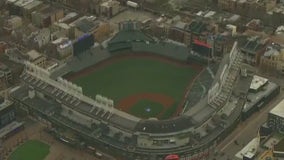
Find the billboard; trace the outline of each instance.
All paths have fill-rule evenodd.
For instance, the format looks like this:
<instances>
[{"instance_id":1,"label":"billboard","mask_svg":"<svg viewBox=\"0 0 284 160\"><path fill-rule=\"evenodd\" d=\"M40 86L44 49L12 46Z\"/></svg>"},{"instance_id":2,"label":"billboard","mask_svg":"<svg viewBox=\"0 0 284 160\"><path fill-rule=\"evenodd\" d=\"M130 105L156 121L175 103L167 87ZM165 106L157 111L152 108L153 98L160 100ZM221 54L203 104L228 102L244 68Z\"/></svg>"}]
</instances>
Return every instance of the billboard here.
<instances>
[{"instance_id":1,"label":"billboard","mask_svg":"<svg viewBox=\"0 0 284 160\"><path fill-rule=\"evenodd\" d=\"M82 36L83 37L78 38L78 40L73 43L73 51L75 56L77 56L82 53L91 48L94 44L94 39L93 35L89 34L86 34Z\"/></svg>"},{"instance_id":2,"label":"billboard","mask_svg":"<svg viewBox=\"0 0 284 160\"><path fill-rule=\"evenodd\" d=\"M203 56L210 57L211 57L212 46L209 44L205 42L195 39L193 39L192 48L192 50Z\"/></svg>"}]
</instances>

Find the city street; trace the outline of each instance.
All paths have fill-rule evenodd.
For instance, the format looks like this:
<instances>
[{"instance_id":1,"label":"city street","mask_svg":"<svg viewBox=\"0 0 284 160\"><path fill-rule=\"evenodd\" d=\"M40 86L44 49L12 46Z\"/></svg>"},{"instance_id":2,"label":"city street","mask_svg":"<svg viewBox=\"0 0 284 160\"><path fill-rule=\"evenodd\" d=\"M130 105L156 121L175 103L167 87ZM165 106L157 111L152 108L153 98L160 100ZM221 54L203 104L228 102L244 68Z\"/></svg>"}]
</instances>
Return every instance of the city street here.
<instances>
[{"instance_id":1,"label":"city street","mask_svg":"<svg viewBox=\"0 0 284 160\"><path fill-rule=\"evenodd\" d=\"M233 160L235 159L235 154L239 151L250 141L255 137L257 136L257 131L258 129L267 119L268 112L284 98L284 94L282 89L280 93L272 102L271 102L266 106L259 111L255 113L250 117L244 121L240 122L236 129L217 146L216 150L218 153L218 155L214 157L212 155L211 159L226 160L230 159ZM272 78L272 81L277 82L281 82L277 84L280 84L281 88L283 88L283 84L280 79ZM238 143L237 145L235 142L236 140Z\"/></svg>"}]
</instances>

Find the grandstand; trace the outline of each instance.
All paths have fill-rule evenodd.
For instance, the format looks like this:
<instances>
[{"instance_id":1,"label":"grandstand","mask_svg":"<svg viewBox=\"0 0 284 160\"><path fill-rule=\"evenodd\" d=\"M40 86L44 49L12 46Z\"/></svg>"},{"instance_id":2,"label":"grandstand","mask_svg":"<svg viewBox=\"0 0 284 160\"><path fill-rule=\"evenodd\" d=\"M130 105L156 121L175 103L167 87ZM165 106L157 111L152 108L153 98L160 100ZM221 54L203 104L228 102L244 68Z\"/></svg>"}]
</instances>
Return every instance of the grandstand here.
<instances>
[{"instance_id":1,"label":"grandstand","mask_svg":"<svg viewBox=\"0 0 284 160\"><path fill-rule=\"evenodd\" d=\"M186 98L184 110L180 115L171 119L164 120L148 119L141 119L118 110L109 103L102 103L85 95L81 87L74 84L60 77L67 73L79 71L83 68L91 66L108 58L116 55L116 46L110 52L99 49L95 53L87 52L82 54L66 63L66 65L51 73L27 62L25 70L21 76L24 84L12 93L11 96L20 107L37 117L41 117L53 124L55 129L59 126L69 128L80 136L81 140L91 145L104 146L108 147L115 154L121 155L128 159L134 159L143 157L145 159L163 159L168 153L179 154L181 159L208 156L209 149L214 147L214 145L220 141L220 136L224 136L241 114L242 106L237 106L228 101L230 99L239 100L232 93L233 87L238 80L240 65L242 59L237 48L237 44L235 44L231 52L221 63L219 68L219 63L209 63L194 83L189 89L185 97ZM134 41L130 41L131 46L130 50L134 53L145 50L150 53L157 54L178 60L182 60L186 61L190 54L186 47L162 42L147 42L134 37ZM236 109L232 112L228 112L228 121L218 121L211 117L218 116L220 110L231 107L232 104ZM120 39L114 36L115 44L120 45ZM227 66L224 71L222 66ZM125 42L128 40L122 39L121 41ZM122 51L118 45L119 51Z\"/></svg>"}]
</instances>

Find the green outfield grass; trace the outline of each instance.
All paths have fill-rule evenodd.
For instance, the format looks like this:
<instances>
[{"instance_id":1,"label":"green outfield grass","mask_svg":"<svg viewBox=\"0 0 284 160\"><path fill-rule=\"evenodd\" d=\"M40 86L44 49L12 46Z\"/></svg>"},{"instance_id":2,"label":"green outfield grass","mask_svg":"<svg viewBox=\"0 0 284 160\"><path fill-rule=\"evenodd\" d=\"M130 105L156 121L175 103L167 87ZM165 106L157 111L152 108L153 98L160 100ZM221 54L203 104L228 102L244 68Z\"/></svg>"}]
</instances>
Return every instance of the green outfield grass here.
<instances>
[{"instance_id":1,"label":"green outfield grass","mask_svg":"<svg viewBox=\"0 0 284 160\"><path fill-rule=\"evenodd\" d=\"M26 142L20 146L13 152L9 158L9 160L44 160L47 155L49 154L49 150L50 146L42 142L35 140L31 140Z\"/></svg>"},{"instance_id":2,"label":"green outfield grass","mask_svg":"<svg viewBox=\"0 0 284 160\"><path fill-rule=\"evenodd\" d=\"M95 71L87 76L83 76L73 80L73 82L83 87L83 93L93 98L94 98L96 94L100 94L107 97L112 98L116 104L122 99L135 94L146 93L156 93L171 96L174 100L175 105L170 113L165 110L166 116L162 118L168 118L174 113L176 108L178 104L182 99L184 95L184 91L192 79L197 75L198 71L189 66L185 66L181 67L174 64L166 63L155 59L141 58L131 58L129 59L124 59L111 64L104 67L99 68ZM147 107L154 107L153 104L149 104L148 106L146 102L140 102L143 104L136 104L139 106L133 108L138 108L145 105ZM148 113L141 113L142 109L137 109L137 114L139 111L141 115L148 115L153 116L156 114ZM151 110L156 112L156 108ZM131 112L136 115L136 111Z\"/></svg>"}]
</instances>

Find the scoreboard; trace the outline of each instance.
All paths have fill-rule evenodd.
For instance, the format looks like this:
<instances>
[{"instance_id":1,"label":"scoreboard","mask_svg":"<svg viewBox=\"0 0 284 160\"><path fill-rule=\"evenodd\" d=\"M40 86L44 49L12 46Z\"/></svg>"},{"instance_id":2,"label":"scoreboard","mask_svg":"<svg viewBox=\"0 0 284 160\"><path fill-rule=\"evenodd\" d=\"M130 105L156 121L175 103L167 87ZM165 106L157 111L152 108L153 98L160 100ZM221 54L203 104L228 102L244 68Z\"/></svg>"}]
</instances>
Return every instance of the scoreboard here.
<instances>
[{"instance_id":1,"label":"scoreboard","mask_svg":"<svg viewBox=\"0 0 284 160\"><path fill-rule=\"evenodd\" d=\"M82 36L83 37L78 38L78 40L73 43L73 51L75 56L77 56L82 53L91 48L94 44L94 36L91 34L86 34Z\"/></svg>"}]
</instances>

